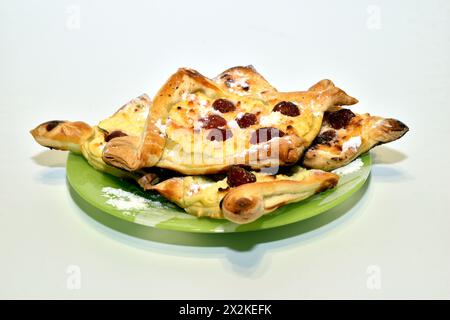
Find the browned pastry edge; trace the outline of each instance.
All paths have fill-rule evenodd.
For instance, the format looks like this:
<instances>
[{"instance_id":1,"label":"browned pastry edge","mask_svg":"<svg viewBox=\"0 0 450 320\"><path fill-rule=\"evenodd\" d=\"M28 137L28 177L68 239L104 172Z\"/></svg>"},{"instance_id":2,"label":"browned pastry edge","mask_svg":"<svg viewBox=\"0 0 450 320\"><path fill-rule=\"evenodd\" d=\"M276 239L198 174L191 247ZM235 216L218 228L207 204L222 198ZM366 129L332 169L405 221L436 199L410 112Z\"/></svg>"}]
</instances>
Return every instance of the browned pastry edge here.
<instances>
[{"instance_id":1,"label":"browned pastry edge","mask_svg":"<svg viewBox=\"0 0 450 320\"><path fill-rule=\"evenodd\" d=\"M154 190L169 200L175 203L181 207L183 207L184 195L184 183L183 178L176 177L167 180L160 184L153 185L149 185L147 190Z\"/></svg>"},{"instance_id":2,"label":"browned pastry edge","mask_svg":"<svg viewBox=\"0 0 450 320\"><path fill-rule=\"evenodd\" d=\"M302 160L303 167L329 171L346 165L364 153L379 145L391 142L401 138L410 130L403 122L390 118L384 118L367 114L355 114L348 124L337 130L330 127L328 123L324 122L321 132L314 142L306 151ZM354 137L361 137L361 144L357 149L351 148L344 151L342 147L343 142L341 140L345 137L346 141ZM320 138L323 132L336 132L335 137L328 142L326 141L320 142ZM336 110L343 110L341 107Z\"/></svg>"},{"instance_id":3,"label":"browned pastry edge","mask_svg":"<svg viewBox=\"0 0 450 320\"><path fill-rule=\"evenodd\" d=\"M238 92L242 95L257 95L264 96L264 95L277 92L276 88L275 88L260 74L257 71L252 65L247 66L239 66L230 68L224 71L213 79L214 82L225 91ZM246 80L243 87L241 83L244 76Z\"/></svg>"},{"instance_id":4,"label":"browned pastry edge","mask_svg":"<svg viewBox=\"0 0 450 320\"><path fill-rule=\"evenodd\" d=\"M44 147L61 150L69 150L80 154L80 146L92 135L94 131L92 127L85 123L80 121L72 122L68 121L54 120L42 123L32 130L30 132L35 140Z\"/></svg>"},{"instance_id":5,"label":"browned pastry edge","mask_svg":"<svg viewBox=\"0 0 450 320\"><path fill-rule=\"evenodd\" d=\"M260 182L245 184L236 188L232 188L225 196L222 201L221 206L222 211L225 218L236 223L242 224L254 221L263 215L271 212L278 208L287 204L301 200L319 192L335 187L339 180L339 176L326 172L318 171L300 181L287 180ZM269 198L275 198L271 202Z\"/></svg>"},{"instance_id":6,"label":"browned pastry edge","mask_svg":"<svg viewBox=\"0 0 450 320\"><path fill-rule=\"evenodd\" d=\"M165 139L163 134L155 124L158 120L164 124L172 107L178 100L182 93L198 90L210 91L210 94L214 94L219 89L214 83L195 70L185 68L181 68L173 75L169 79L165 84L158 92L154 98L152 107L149 114L142 142L139 152L140 162L140 167L150 167L155 165L161 157L165 144Z\"/></svg>"}]
</instances>

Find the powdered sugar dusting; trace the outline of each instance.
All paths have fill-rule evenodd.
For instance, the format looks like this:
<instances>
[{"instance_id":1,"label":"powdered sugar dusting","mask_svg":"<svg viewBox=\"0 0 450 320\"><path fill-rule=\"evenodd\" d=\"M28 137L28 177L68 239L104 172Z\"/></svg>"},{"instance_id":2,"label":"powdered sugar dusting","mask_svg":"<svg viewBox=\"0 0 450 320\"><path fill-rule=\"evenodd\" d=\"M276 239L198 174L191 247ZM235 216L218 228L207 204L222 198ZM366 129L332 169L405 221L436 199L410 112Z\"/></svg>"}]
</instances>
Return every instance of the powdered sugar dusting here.
<instances>
[{"instance_id":1,"label":"powdered sugar dusting","mask_svg":"<svg viewBox=\"0 0 450 320\"><path fill-rule=\"evenodd\" d=\"M124 191L125 190L109 187L103 187L102 190L102 196L109 199L105 202L117 209L125 211L142 210L146 209L150 207L162 207L162 204L159 202L153 201L140 196L130 192Z\"/></svg>"},{"instance_id":2,"label":"powdered sugar dusting","mask_svg":"<svg viewBox=\"0 0 450 320\"><path fill-rule=\"evenodd\" d=\"M228 86L231 88L239 87L243 88L247 88L249 86L247 78L239 78L232 81L228 82Z\"/></svg>"},{"instance_id":3,"label":"powdered sugar dusting","mask_svg":"<svg viewBox=\"0 0 450 320\"><path fill-rule=\"evenodd\" d=\"M359 171L364 165L363 161L359 158L358 158L347 165L343 167L333 170L332 172L339 175L345 175L353 173Z\"/></svg>"},{"instance_id":4,"label":"powdered sugar dusting","mask_svg":"<svg viewBox=\"0 0 450 320\"><path fill-rule=\"evenodd\" d=\"M108 199L106 203L119 210L120 210L122 215L131 217L135 223L151 226L155 226L162 222L164 222L175 218L180 219L195 219L195 217L178 210L180 209L170 203L162 203L158 201L154 201L130 192L121 189L109 187L104 187L102 190L102 196Z\"/></svg>"},{"instance_id":5,"label":"powdered sugar dusting","mask_svg":"<svg viewBox=\"0 0 450 320\"><path fill-rule=\"evenodd\" d=\"M239 126L236 120L229 120L227 124L230 129L239 129Z\"/></svg>"},{"instance_id":6,"label":"powdered sugar dusting","mask_svg":"<svg viewBox=\"0 0 450 320\"><path fill-rule=\"evenodd\" d=\"M156 123L155 122L155 126L160 130L161 135L164 135L166 131L167 126L164 124L162 124L161 119L158 119Z\"/></svg>"},{"instance_id":7,"label":"powdered sugar dusting","mask_svg":"<svg viewBox=\"0 0 450 320\"><path fill-rule=\"evenodd\" d=\"M194 131L199 131L201 130L203 126L203 122L201 121L195 121L193 125Z\"/></svg>"},{"instance_id":8,"label":"powdered sugar dusting","mask_svg":"<svg viewBox=\"0 0 450 320\"><path fill-rule=\"evenodd\" d=\"M273 126L279 124L281 120L281 113L279 112L271 112L269 115L263 116L260 117L260 122L261 126L266 127Z\"/></svg>"},{"instance_id":9,"label":"powdered sugar dusting","mask_svg":"<svg viewBox=\"0 0 450 320\"><path fill-rule=\"evenodd\" d=\"M343 143L342 150L344 152L345 152L349 149L353 149L355 152L361 145L362 141L360 136L356 136L358 137L353 137Z\"/></svg>"},{"instance_id":10,"label":"powdered sugar dusting","mask_svg":"<svg viewBox=\"0 0 450 320\"><path fill-rule=\"evenodd\" d=\"M191 185L190 186L188 192L188 196L191 196L197 193L201 190L201 186L198 184L193 184Z\"/></svg>"},{"instance_id":11,"label":"powdered sugar dusting","mask_svg":"<svg viewBox=\"0 0 450 320\"><path fill-rule=\"evenodd\" d=\"M204 183L200 184L194 183L189 186L188 195L188 196L192 196L196 194L202 190L203 190L208 187L212 185L212 183Z\"/></svg>"},{"instance_id":12,"label":"powdered sugar dusting","mask_svg":"<svg viewBox=\"0 0 450 320\"><path fill-rule=\"evenodd\" d=\"M184 92L181 97L182 100L185 101L195 101L197 98L198 97L194 94L189 92Z\"/></svg>"}]
</instances>

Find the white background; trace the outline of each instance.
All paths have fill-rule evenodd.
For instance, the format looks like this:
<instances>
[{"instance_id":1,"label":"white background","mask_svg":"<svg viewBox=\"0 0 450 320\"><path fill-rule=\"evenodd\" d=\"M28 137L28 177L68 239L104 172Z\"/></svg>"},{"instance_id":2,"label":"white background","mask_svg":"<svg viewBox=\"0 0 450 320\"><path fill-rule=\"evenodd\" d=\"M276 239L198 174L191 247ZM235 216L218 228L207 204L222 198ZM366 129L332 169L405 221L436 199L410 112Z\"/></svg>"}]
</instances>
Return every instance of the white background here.
<instances>
[{"instance_id":1,"label":"white background","mask_svg":"<svg viewBox=\"0 0 450 320\"><path fill-rule=\"evenodd\" d=\"M449 186L450 60L450 2L446 1L205 1L0 1L0 273L0 298L255 298L450 298L450 190ZM94 124L130 99L144 92L152 95L179 66L192 67L211 77L229 66L253 64L273 85L282 90L303 90L322 78L329 78L361 101L353 109L401 119L411 130L402 140L374 150L375 163L369 184L348 202L312 220L265 232L223 236L204 236L128 228L128 235L108 227L84 213L71 199L65 180L65 153L46 150L35 143L28 131L41 122L54 119L83 120ZM77 265L81 271L81 289L67 289L67 267ZM369 285L374 276L380 275L379 290Z\"/></svg>"}]
</instances>

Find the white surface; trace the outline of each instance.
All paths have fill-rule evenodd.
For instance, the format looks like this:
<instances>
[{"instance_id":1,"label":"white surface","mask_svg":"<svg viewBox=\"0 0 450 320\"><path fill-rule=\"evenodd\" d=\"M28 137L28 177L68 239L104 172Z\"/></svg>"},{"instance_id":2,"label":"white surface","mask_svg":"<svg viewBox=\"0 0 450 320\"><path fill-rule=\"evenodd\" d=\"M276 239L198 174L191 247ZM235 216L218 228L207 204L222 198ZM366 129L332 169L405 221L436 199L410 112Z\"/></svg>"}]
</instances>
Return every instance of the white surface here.
<instances>
[{"instance_id":1,"label":"white surface","mask_svg":"<svg viewBox=\"0 0 450 320\"><path fill-rule=\"evenodd\" d=\"M0 1L0 108L1 112L0 215L0 298L403 298L450 298L450 209L449 202L450 44L450 3L446 1L225 1L121 1ZM149 240L123 234L98 223L78 208L69 195L65 180L64 153L45 150L33 141L27 130L44 121L54 119L77 119L95 123L128 100L145 92L153 95L171 73L181 66L192 67L212 77L228 66L252 64L277 87L284 90L305 89L322 78L329 78L361 101L354 109L402 119L412 131L398 142L376 149L372 177L366 191L326 216L337 218L328 223L322 218L265 233L213 238L150 231ZM66 269L71 265L80 266L81 289L68 290ZM367 285L368 273L381 271L381 289L373 290ZM80 12L79 30L73 14Z\"/></svg>"}]
</instances>

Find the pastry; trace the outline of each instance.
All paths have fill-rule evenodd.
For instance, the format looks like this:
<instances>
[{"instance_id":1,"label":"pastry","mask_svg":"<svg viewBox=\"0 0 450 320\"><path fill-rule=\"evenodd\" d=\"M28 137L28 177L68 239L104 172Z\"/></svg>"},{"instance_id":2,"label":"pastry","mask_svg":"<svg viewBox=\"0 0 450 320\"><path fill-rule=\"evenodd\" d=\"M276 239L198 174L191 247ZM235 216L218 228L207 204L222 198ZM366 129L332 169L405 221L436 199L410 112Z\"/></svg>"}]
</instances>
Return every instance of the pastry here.
<instances>
[{"instance_id":1,"label":"pastry","mask_svg":"<svg viewBox=\"0 0 450 320\"><path fill-rule=\"evenodd\" d=\"M145 94L130 101L122 107L110 117L101 121L98 125L92 127L84 122L78 121L74 122L68 121L50 121L40 124L30 132L38 143L48 148L60 150L67 150L76 153L81 153L92 166L98 170L104 172L123 178L129 178L135 180L144 185L155 182L156 175L141 171L132 173L109 165L104 162L102 158L103 149L106 143L118 137L123 136L138 137L143 130L148 112L152 101Z\"/></svg>"},{"instance_id":2,"label":"pastry","mask_svg":"<svg viewBox=\"0 0 450 320\"><path fill-rule=\"evenodd\" d=\"M266 167L292 165L297 163L304 151L312 142L319 132L324 112L337 105L349 105L358 102L328 80L322 80L305 92L278 92L272 87L251 67L231 68L212 80L191 69L179 69L156 94L141 139L127 136L117 138L107 143L103 152L103 160L110 165L130 171L153 166L173 170L188 175L211 174L223 172L232 164L246 165L254 169L260 169Z\"/></svg>"},{"instance_id":3,"label":"pastry","mask_svg":"<svg viewBox=\"0 0 450 320\"><path fill-rule=\"evenodd\" d=\"M307 170L297 166L292 167L289 174L270 175L257 172L251 172L237 166L231 166L228 171L227 176L220 179L215 179L205 176L193 176L175 177L149 187L149 189L158 191L162 195L182 208L187 212L195 216L226 219L239 224L248 223L254 221L263 215L271 212L284 205L303 200L317 193L334 187L340 179L337 175L319 170Z\"/></svg>"},{"instance_id":4,"label":"pastry","mask_svg":"<svg viewBox=\"0 0 450 320\"><path fill-rule=\"evenodd\" d=\"M304 167L324 170L329 171L343 166L349 163L355 159L360 155L368 151L378 145L390 142L399 139L409 130L407 126L399 120L374 116L367 113L363 114L357 114L348 109L340 108L336 108L335 110L325 113L324 120L319 134L305 153L302 164Z\"/></svg>"},{"instance_id":5,"label":"pastry","mask_svg":"<svg viewBox=\"0 0 450 320\"><path fill-rule=\"evenodd\" d=\"M252 67L231 67L211 80L192 69L182 68L172 75L151 101L146 94L132 100L111 116L94 126L78 121L48 121L30 131L37 142L49 148L81 153L94 168L120 178L133 179L146 191L157 192L192 215L232 221L239 224L249 223L287 204L303 200L315 194L335 187L340 177L329 171L345 165L377 145L399 139L408 131L408 127L398 120L355 113L341 106L356 104L357 100L338 88L329 80L322 80L306 91L290 92L279 92Z\"/></svg>"},{"instance_id":6,"label":"pastry","mask_svg":"<svg viewBox=\"0 0 450 320\"><path fill-rule=\"evenodd\" d=\"M69 150L76 153L81 153L94 168L103 172L122 178L132 179L138 182L145 191L154 190L178 205L190 214L202 217L225 219L238 223L247 223L255 220L262 215L273 211L282 205L302 200L318 192L334 187L338 180L338 176L317 170L306 170L296 166L289 170L289 174L270 175L259 172L251 172L237 166L233 166L228 169L228 176L220 178L205 175L174 177L162 177L160 173L139 171L131 172L108 165L102 159L102 151L107 142L123 137L137 139L143 130L146 117L151 106L149 98L143 95L127 103L111 116L92 127L83 122L56 121L43 123L31 131L32 135L41 145L61 150ZM159 180L168 179L155 185Z\"/></svg>"}]
</instances>

